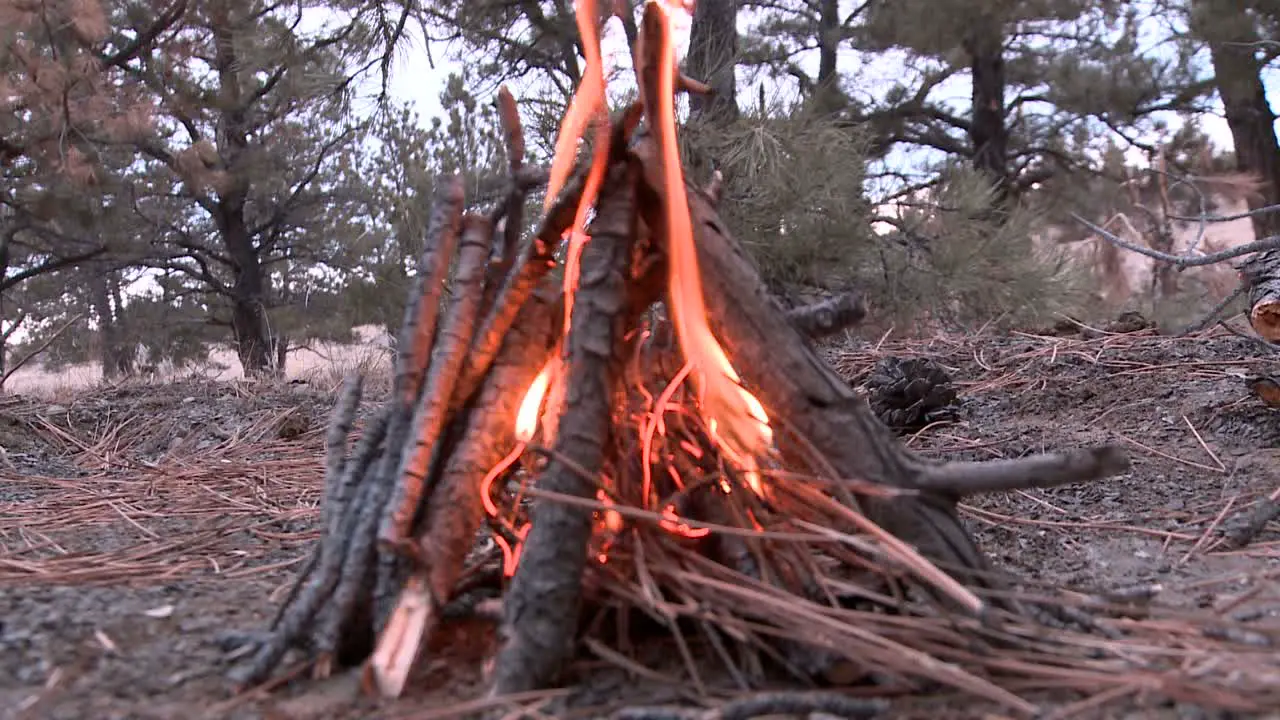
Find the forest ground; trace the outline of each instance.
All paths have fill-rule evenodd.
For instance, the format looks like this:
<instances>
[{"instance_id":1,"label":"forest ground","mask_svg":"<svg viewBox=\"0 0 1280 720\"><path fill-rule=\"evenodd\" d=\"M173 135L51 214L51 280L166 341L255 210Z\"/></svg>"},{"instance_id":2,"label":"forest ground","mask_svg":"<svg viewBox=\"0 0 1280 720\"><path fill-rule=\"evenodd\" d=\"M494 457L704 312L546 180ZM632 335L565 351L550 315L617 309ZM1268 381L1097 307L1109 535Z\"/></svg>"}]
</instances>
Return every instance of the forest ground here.
<instances>
[{"instance_id":1,"label":"forest ground","mask_svg":"<svg viewBox=\"0 0 1280 720\"><path fill-rule=\"evenodd\" d=\"M420 686L399 703L378 707L353 700L353 679L232 697L225 679L228 631L260 629L270 618L317 534L324 425L336 391L332 382L267 383L191 381L86 388L54 401L19 395L0 397L0 514L0 717L60 718L321 717L466 717L445 707L478 694L481 664L494 642L486 626L453 626L426 666ZM1245 377L1280 371L1280 358L1254 341L1218 330L1192 338L1161 337L1150 329L1121 335L1086 331L1049 335L1010 333L873 344L859 340L825 350L831 360L855 385L882 356L929 356L944 365L961 386L963 408L958 422L931 426L905 440L931 458L986 459L1102 443L1123 444L1133 455L1132 473L1108 482L988 496L963 506L964 519L995 564L1019 576L1096 592L1136 586L1160 587L1154 603L1171 608L1215 608L1233 599L1274 627L1280 604L1280 533L1274 525L1243 550L1227 550L1218 537L1250 505L1280 487L1280 415L1247 388ZM1075 717L1227 717L1211 710L1163 701L1158 695L1130 695L1100 707L1082 708ZM616 702L664 702L670 688L607 671L584 674L598 684L588 695ZM985 710L942 696L901 700L895 717L979 716Z\"/></svg>"}]
</instances>

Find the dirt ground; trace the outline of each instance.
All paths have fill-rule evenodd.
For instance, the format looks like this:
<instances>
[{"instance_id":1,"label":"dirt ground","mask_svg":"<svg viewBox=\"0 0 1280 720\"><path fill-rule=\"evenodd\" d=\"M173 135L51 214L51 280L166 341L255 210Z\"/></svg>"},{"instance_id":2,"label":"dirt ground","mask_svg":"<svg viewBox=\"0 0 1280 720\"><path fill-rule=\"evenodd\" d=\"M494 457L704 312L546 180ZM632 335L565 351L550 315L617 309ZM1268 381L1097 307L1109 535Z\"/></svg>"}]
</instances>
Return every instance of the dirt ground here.
<instances>
[{"instance_id":1,"label":"dirt ground","mask_svg":"<svg viewBox=\"0 0 1280 720\"><path fill-rule=\"evenodd\" d=\"M335 717L468 717L460 708L434 713L426 697L474 698L493 636L484 628L458 624L442 641L451 648L423 669L423 688L400 703L379 707L351 704L351 677L319 686L301 682L269 694L232 695L225 677L234 633L265 626L316 535L325 418L333 401L332 387L201 382L90 389L60 406L15 395L0 400L0 717L48 718ZM1246 378L1280 371L1279 357L1256 342L1220 331L1196 338L1161 337L1148 329L1137 333L940 337L930 341L861 343L828 350L831 360L856 384L881 356L930 356L945 366L962 387L960 421L933 425L905 440L930 457L953 459L1009 458L1055 449L1116 442L1131 452L1133 472L1107 482L987 497L964 506L966 521L995 564L1025 578L1105 594L1143 587L1161 606L1247 615L1274 636L1280 625L1280 537L1274 524L1245 549L1230 549L1220 535L1261 498L1280 488L1280 413L1250 391ZM1091 707L1056 706L1078 717L1245 717L1167 701L1148 691ZM983 716L962 699L942 698L928 710L928 699L902 699L893 717ZM593 674L596 696L619 697L640 684L613 671Z\"/></svg>"}]
</instances>

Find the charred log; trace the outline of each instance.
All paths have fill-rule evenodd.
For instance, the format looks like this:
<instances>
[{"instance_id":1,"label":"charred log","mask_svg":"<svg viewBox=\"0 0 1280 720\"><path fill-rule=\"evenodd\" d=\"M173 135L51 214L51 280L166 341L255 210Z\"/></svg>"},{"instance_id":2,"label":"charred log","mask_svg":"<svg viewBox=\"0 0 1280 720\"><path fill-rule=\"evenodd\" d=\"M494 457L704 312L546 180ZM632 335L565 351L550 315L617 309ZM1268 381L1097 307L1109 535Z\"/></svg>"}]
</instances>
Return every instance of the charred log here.
<instances>
[{"instance_id":1,"label":"charred log","mask_svg":"<svg viewBox=\"0 0 1280 720\"><path fill-rule=\"evenodd\" d=\"M599 203L590 239L583 252L567 350L567 394L552 459L538 481L540 489L589 500L595 492L594 478L602 470L624 354L624 337L648 303L629 308L627 300L634 226L634 185L625 165L615 167ZM498 695L542 688L554 681L575 648L581 584L593 525L590 511L542 500L532 510L532 528L526 540L521 560L505 602L504 642L497 661L494 689Z\"/></svg>"},{"instance_id":2,"label":"charred log","mask_svg":"<svg viewBox=\"0 0 1280 720\"><path fill-rule=\"evenodd\" d=\"M918 459L897 443L890 432L840 376L814 353L765 287L742 247L732 237L709 199L695 188L686 188L708 307L714 330L770 412L786 418L795 435L778 439L783 455L801 467L815 461L832 477L862 478L884 486L918 491L891 498L863 497L855 501L847 491L843 496L862 510L870 520L970 586L1001 587L984 556L959 521L955 501L972 486L987 491L992 486L981 464L974 464L957 473L941 472L947 467ZM1107 447L1083 453L1025 459L1063 470L1056 479L1065 483L1098 478L1125 471L1128 458L1116 448ZM661 234L663 226L657 219L662 175L655 143L646 136L632 145L632 152L644 170L640 209L653 232ZM1036 482L1028 466L1026 485ZM999 474L1010 480L1008 467Z\"/></svg>"}]
</instances>

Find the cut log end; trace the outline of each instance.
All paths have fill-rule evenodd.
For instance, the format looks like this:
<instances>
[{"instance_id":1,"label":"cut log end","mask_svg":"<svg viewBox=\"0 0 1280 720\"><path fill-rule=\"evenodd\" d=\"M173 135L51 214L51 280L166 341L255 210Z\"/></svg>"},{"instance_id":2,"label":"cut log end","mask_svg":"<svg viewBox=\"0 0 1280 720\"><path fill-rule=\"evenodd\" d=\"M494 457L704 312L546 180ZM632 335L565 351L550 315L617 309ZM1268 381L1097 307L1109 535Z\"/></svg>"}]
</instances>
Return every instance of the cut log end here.
<instances>
[{"instance_id":1,"label":"cut log end","mask_svg":"<svg viewBox=\"0 0 1280 720\"><path fill-rule=\"evenodd\" d=\"M1263 300L1254 304L1250 313L1250 322L1256 333L1261 337L1269 342L1280 343L1280 296L1274 296Z\"/></svg>"},{"instance_id":2,"label":"cut log end","mask_svg":"<svg viewBox=\"0 0 1280 720\"><path fill-rule=\"evenodd\" d=\"M1268 342L1276 343L1280 342L1280 251L1269 251L1257 255L1251 258L1240 267L1241 278L1249 288L1250 314L1250 322L1256 333Z\"/></svg>"}]
</instances>

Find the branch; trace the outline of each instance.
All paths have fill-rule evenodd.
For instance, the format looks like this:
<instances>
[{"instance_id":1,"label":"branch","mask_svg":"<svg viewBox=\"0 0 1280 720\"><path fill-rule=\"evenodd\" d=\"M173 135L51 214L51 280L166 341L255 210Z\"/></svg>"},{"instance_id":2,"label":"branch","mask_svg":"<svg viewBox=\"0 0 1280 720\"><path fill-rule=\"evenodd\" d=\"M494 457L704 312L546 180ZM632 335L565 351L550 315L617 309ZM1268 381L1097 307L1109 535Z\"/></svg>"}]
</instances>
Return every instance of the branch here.
<instances>
[{"instance_id":1,"label":"branch","mask_svg":"<svg viewBox=\"0 0 1280 720\"><path fill-rule=\"evenodd\" d=\"M122 67L131 60L137 57L155 41L162 33L173 25L187 12L187 0L178 0L175 4L161 14L151 26L144 30L131 42L116 52L109 55L98 52L98 57L103 69L115 67Z\"/></svg>"},{"instance_id":2,"label":"branch","mask_svg":"<svg viewBox=\"0 0 1280 720\"><path fill-rule=\"evenodd\" d=\"M1270 205L1263 207L1232 215L1208 215L1194 216L1168 215L1170 220L1186 222L1194 222L1217 223L1245 219L1250 219L1267 214L1280 212L1280 205Z\"/></svg>"},{"instance_id":3,"label":"branch","mask_svg":"<svg viewBox=\"0 0 1280 720\"><path fill-rule=\"evenodd\" d=\"M1094 448L1041 454L1022 458L972 462L949 462L921 469L913 483L916 489L961 497L1019 489L1046 488L1082 482L1087 482L1127 472L1131 464L1124 451L1113 445Z\"/></svg>"},{"instance_id":4,"label":"branch","mask_svg":"<svg viewBox=\"0 0 1280 720\"><path fill-rule=\"evenodd\" d=\"M319 150L315 161L304 176L299 180L286 199L277 205L276 209L270 218L250 230L250 235L255 236L264 230L281 221L305 189L309 187L322 170L325 160L329 159L331 151L364 124L349 128L325 143Z\"/></svg>"},{"instance_id":5,"label":"branch","mask_svg":"<svg viewBox=\"0 0 1280 720\"><path fill-rule=\"evenodd\" d=\"M12 276L7 276L0 280L0 292L5 292L33 277L73 266L95 258L105 253L107 248L100 246L91 251L74 255L51 259L32 267L26 269Z\"/></svg>"},{"instance_id":6,"label":"branch","mask_svg":"<svg viewBox=\"0 0 1280 720\"><path fill-rule=\"evenodd\" d=\"M1169 254L1123 240L1099 226L1075 213L1070 213L1073 218L1091 230L1100 237L1114 245L1163 262L1169 263L1179 268L1206 266L1254 253L1280 249L1280 236L1270 236L1245 245L1204 256L1190 256Z\"/></svg>"},{"instance_id":7,"label":"branch","mask_svg":"<svg viewBox=\"0 0 1280 720\"><path fill-rule=\"evenodd\" d=\"M787 312L787 317L790 323L812 340L827 337L857 324L866 316L866 306L860 293L848 292L841 295L809 305L794 308Z\"/></svg>"},{"instance_id":8,"label":"branch","mask_svg":"<svg viewBox=\"0 0 1280 720\"><path fill-rule=\"evenodd\" d=\"M17 361L0 376L0 387L3 387L10 377L32 359L43 352L69 328L84 317L85 313L81 312L74 316L31 351Z\"/></svg>"}]
</instances>

